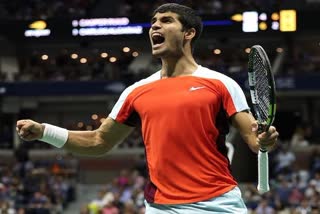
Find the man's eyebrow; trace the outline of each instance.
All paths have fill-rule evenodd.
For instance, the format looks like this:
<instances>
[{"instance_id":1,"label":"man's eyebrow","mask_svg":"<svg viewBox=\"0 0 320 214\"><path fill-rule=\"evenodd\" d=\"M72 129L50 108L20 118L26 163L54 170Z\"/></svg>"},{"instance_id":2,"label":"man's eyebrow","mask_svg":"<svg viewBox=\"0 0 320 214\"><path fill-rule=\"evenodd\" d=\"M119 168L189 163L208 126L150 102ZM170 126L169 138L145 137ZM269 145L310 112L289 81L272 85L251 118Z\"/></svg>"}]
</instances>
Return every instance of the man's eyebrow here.
<instances>
[{"instance_id":1,"label":"man's eyebrow","mask_svg":"<svg viewBox=\"0 0 320 214\"><path fill-rule=\"evenodd\" d=\"M158 19L168 19L172 20L175 18L173 16L167 15L168 16L163 16ZM157 19L158 18L154 17L151 19L151 23L155 22Z\"/></svg>"},{"instance_id":2,"label":"man's eyebrow","mask_svg":"<svg viewBox=\"0 0 320 214\"><path fill-rule=\"evenodd\" d=\"M170 20L174 19L174 17L170 15L166 16L161 17L161 19L170 19Z\"/></svg>"}]
</instances>

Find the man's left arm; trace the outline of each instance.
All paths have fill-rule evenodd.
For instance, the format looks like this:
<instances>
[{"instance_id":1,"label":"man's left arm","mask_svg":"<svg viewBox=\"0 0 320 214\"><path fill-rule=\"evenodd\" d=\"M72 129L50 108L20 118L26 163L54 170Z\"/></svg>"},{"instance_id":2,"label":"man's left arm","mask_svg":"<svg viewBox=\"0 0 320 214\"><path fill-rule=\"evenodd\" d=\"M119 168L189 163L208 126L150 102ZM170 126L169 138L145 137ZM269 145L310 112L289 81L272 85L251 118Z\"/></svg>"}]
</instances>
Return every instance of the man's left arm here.
<instances>
[{"instance_id":1,"label":"man's left arm","mask_svg":"<svg viewBox=\"0 0 320 214\"><path fill-rule=\"evenodd\" d=\"M231 116L231 122L234 127L239 131L243 139L248 145L251 150L257 154L261 146L267 149L267 151L270 151L275 147L279 134L274 126L271 126L267 132L264 132L260 134L257 133L258 127L257 121L255 119L250 112L246 111L240 111L242 112L238 112Z\"/></svg>"}]
</instances>

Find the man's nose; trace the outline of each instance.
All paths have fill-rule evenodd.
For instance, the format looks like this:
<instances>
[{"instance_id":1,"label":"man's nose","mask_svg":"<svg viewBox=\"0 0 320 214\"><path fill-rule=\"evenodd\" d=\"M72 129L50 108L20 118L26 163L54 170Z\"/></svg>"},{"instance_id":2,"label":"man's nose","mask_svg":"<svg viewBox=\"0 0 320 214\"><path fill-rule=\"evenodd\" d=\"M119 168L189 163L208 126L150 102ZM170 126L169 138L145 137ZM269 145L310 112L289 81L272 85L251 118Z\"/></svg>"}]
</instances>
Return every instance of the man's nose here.
<instances>
[{"instance_id":1,"label":"man's nose","mask_svg":"<svg viewBox=\"0 0 320 214\"><path fill-rule=\"evenodd\" d=\"M153 23L152 22L151 28L154 30L161 28L161 26L159 22L157 21Z\"/></svg>"}]
</instances>

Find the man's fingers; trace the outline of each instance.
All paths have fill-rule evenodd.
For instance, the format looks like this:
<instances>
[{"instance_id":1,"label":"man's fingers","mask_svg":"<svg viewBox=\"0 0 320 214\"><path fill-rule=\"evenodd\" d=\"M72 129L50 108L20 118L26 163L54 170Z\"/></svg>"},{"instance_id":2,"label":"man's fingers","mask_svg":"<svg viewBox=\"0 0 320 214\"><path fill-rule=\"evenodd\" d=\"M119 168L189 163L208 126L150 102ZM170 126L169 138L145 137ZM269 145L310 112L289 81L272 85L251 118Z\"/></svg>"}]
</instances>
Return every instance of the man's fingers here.
<instances>
[{"instance_id":1,"label":"man's fingers","mask_svg":"<svg viewBox=\"0 0 320 214\"><path fill-rule=\"evenodd\" d=\"M276 128L274 126L270 126L266 133L269 134L275 133L276 132Z\"/></svg>"},{"instance_id":2,"label":"man's fingers","mask_svg":"<svg viewBox=\"0 0 320 214\"><path fill-rule=\"evenodd\" d=\"M274 134L278 134L278 133L275 128L276 127L270 126L268 130L258 135L260 136L257 137L262 138L268 138Z\"/></svg>"},{"instance_id":3,"label":"man's fingers","mask_svg":"<svg viewBox=\"0 0 320 214\"><path fill-rule=\"evenodd\" d=\"M29 135L30 133L30 131L29 130L22 127L19 131L18 133L20 137L25 137Z\"/></svg>"},{"instance_id":4,"label":"man's fingers","mask_svg":"<svg viewBox=\"0 0 320 214\"><path fill-rule=\"evenodd\" d=\"M33 121L29 120L21 120L17 122L16 131L17 129L18 134L22 137L26 136L26 135L30 134L30 132L34 125Z\"/></svg>"},{"instance_id":5,"label":"man's fingers","mask_svg":"<svg viewBox=\"0 0 320 214\"><path fill-rule=\"evenodd\" d=\"M39 138L41 129L40 124L32 120L26 119L22 120L18 120L16 124L16 129L17 133L22 140L29 141L34 140Z\"/></svg>"},{"instance_id":6,"label":"man's fingers","mask_svg":"<svg viewBox=\"0 0 320 214\"><path fill-rule=\"evenodd\" d=\"M33 121L30 120L18 120L17 123L18 128L20 126L26 125L25 124Z\"/></svg>"},{"instance_id":7,"label":"man's fingers","mask_svg":"<svg viewBox=\"0 0 320 214\"><path fill-rule=\"evenodd\" d=\"M279 135L279 133L277 132L275 127L271 126L267 132L262 132L264 133L259 134L258 139L259 137L259 144L263 145L274 144L276 142Z\"/></svg>"}]
</instances>

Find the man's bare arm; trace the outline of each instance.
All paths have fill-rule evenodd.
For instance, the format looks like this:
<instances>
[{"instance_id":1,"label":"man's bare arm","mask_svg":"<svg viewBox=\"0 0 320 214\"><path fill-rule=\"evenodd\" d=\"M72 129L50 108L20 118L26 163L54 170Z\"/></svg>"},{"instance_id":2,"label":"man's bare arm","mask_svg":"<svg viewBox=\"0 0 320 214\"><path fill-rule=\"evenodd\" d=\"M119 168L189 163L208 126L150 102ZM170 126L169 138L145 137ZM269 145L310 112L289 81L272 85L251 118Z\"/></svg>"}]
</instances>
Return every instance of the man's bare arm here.
<instances>
[{"instance_id":1,"label":"man's bare arm","mask_svg":"<svg viewBox=\"0 0 320 214\"><path fill-rule=\"evenodd\" d=\"M251 150L256 153L258 153L260 147L257 141L257 133L253 131L252 132L252 128L256 122L255 121L254 117L248 112L238 112L231 117L232 124L240 133L243 139L248 145Z\"/></svg>"},{"instance_id":2,"label":"man's bare arm","mask_svg":"<svg viewBox=\"0 0 320 214\"><path fill-rule=\"evenodd\" d=\"M134 128L117 122L111 118L109 116L101 125L98 129L91 131L69 131L69 134L67 142L63 148L75 153L79 154L88 155L100 155L104 154L109 151L117 144L121 142L132 132Z\"/></svg>"},{"instance_id":3,"label":"man's bare arm","mask_svg":"<svg viewBox=\"0 0 320 214\"><path fill-rule=\"evenodd\" d=\"M262 146L266 147L268 151L272 150L276 143L277 139L279 135L274 126L271 126L268 131L269 132L264 132L260 134L257 133L258 127L258 125L255 119L250 112L242 111L244 112L239 112L235 114L231 117L231 121L233 126L238 129L243 139L248 145L251 150L256 153L258 153L260 146Z\"/></svg>"},{"instance_id":4,"label":"man's bare arm","mask_svg":"<svg viewBox=\"0 0 320 214\"><path fill-rule=\"evenodd\" d=\"M125 125L117 122L111 118L109 116L101 125L98 129L91 131L68 131L68 137L66 142L63 147L65 149L71 152L83 155L90 155L95 156L104 154L109 151L117 144L124 140L133 130L134 128ZM38 140L42 138L44 133L45 125L31 120L18 120L17 123L17 131L19 135L23 140L28 141Z\"/></svg>"}]
</instances>

